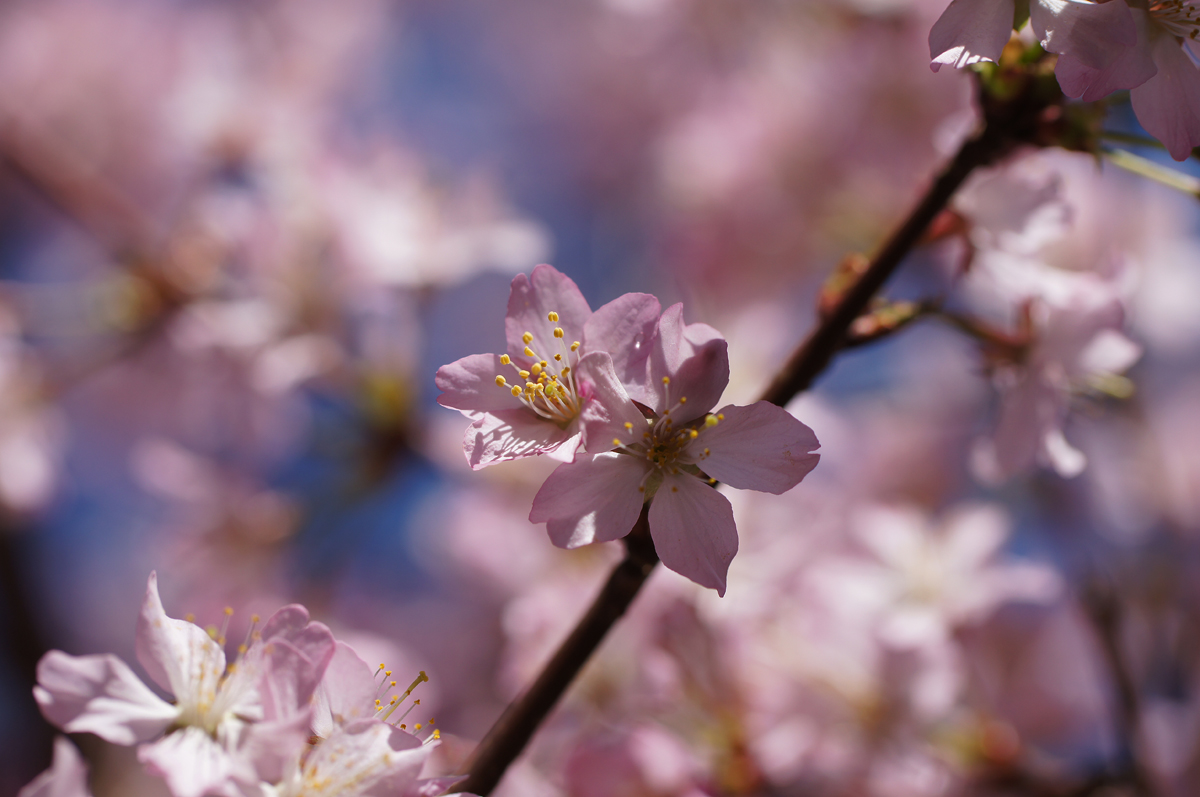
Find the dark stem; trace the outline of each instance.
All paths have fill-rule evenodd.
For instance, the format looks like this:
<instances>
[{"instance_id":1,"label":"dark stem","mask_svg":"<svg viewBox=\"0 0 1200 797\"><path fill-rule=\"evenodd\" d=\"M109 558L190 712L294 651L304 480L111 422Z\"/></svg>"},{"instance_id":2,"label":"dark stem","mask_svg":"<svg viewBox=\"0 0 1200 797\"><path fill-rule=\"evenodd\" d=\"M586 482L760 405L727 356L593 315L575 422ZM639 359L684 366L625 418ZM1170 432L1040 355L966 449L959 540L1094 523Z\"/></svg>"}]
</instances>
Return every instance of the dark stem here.
<instances>
[{"instance_id":1,"label":"dark stem","mask_svg":"<svg viewBox=\"0 0 1200 797\"><path fill-rule=\"evenodd\" d=\"M625 539L627 551L586 613L525 693L510 705L481 742L468 765L471 774L466 781L456 784L453 790L482 795L490 794L513 760L521 753L533 734L612 627L628 608L654 569L659 560L649 535L647 504L632 531Z\"/></svg>"},{"instance_id":2,"label":"dark stem","mask_svg":"<svg viewBox=\"0 0 1200 797\"><path fill-rule=\"evenodd\" d=\"M858 280L824 318L807 340L798 348L761 398L781 406L806 388L827 367L835 353L845 345L848 330L954 194L974 169L993 162L1019 143L1036 140L1040 114L1050 104L1061 100L1061 93L1043 98L1032 85L1005 102L984 102L984 126L980 132L966 142ZM530 689L508 708L480 744L466 768L472 774L453 789L487 797L613 625L622 616L658 562L649 533L646 506L626 542L628 552L578 625L544 668Z\"/></svg>"}]
</instances>

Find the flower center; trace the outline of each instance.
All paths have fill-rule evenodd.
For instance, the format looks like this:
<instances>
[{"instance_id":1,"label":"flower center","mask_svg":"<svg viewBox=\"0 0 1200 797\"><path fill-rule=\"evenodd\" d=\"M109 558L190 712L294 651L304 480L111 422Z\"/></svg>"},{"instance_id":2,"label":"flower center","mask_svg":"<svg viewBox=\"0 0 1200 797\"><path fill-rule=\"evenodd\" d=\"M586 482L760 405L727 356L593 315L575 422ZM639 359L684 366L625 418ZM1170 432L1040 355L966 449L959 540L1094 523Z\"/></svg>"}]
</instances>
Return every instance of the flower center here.
<instances>
[{"instance_id":1,"label":"flower center","mask_svg":"<svg viewBox=\"0 0 1200 797\"><path fill-rule=\"evenodd\" d=\"M619 452L644 459L654 466L640 487L640 491L654 493L664 474L676 475L685 472L712 483L716 482L702 473L698 465L710 455L710 450L706 447L699 449L703 432L715 426L724 419L723 414L706 414L703 419L677 427L672 416L687 404L687 397L681 397L677 403L656 419L649 421L639 440L635 436L633 423L625 422L625 428L630 437L630 442L624 442L619 438L613 438L613 444ZM669 383L669 377L663 377L664 390Z\"/></svg>"},{"instance_id":2,"label":"flower center","mask_svg":"<svg viewBox=\"0 0 1200 797\"><path fill-rule=\"evenodd\" d=\"M1161 26L1174 35L1184 39L1195 40L1200 29L1200 16L1197 12L1197 8L1188 0L1151 0L1147 10Z\"/></svg>"},{"instance_id":3,"label":"flower center","mask_svg":"<svg viewBox=\"0 0 1200 797\"><path fill-rule=\"evenodd\" d=\"M190 661L186 664L192 687L187 694L176 695L181 710L179 724L198 727L215 737L222 723L237 718L254 720L256 716L239 717L239 710L246 709L242 702L247 685L252 681L242 669L247 666L253 667L257 660L248 662L245 655L252 644L262 637L256 627L260 620L259 615L251 615L251 623L245 641L237 647L237 656L220 671L213 660L201 650L190 651ZM224 621L219 629L211 625L204 629L210 639L223 649L227 641L226 633L234 610L227 606L224 610ZM194 624L194 615L188 614L184 619Z\"/></svg>"},{"instance_id":4,"label":"flower center","mask_svg":"<svg viewBox=\"0 0 1200 797\"><path fill-rule=\"evenodd\" d=\"M524 356L528 359L523 363L516 362L507 354L501 355L501 362L514 368L523 384L509 384L504 375L497 375L495 380L498 387L509 389L514 397L540 417L563 426L578 417L582 404L573 368L578 363L580 342L575 340L568 347L564 338L565 333L561 327L553 326L553 335L559 350L555 352L535 352L530 345L535 338L529 330L523 334ZM549 322L556 325L559 319L557 312L551 311L547 317Z\"/></svg>"}]
</instances>

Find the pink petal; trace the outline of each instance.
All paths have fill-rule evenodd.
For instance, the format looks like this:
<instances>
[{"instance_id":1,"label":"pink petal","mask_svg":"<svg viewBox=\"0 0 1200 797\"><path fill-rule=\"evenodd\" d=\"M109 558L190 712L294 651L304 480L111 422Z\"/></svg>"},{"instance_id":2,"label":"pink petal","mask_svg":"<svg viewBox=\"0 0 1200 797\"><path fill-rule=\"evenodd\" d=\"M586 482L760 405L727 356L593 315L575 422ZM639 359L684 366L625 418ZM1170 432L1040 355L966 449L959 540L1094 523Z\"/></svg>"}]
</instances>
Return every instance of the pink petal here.
<instances>
[{"instance_id":1,"label":"pink petal","mask_svg":"<svg viewBox=\"0 0 1200 797\"><path fill-rule=\"evenodd\" d=\"M129 745L149 740L163 733L178 718L179 710L155 695L122 660L110 654L76 657L57 650L46 653L37 665L38 684L34 689L34 696L48 721L67 732L91 732L114 744Z\"/></svg>"},{"instance_id":2,"label":"pink petal","mask_svg":"<svg viewBox=\"0 0 1200 797\"><path fill-rule=\"evenodd\" d=\"M688 453L694 456L697 449L707 448L711 453L702 459L697 456L697 464L710 476L739 489L751 489L777 494L785 492L800 482L817 464L820 455L811 452L820 447L813 431L785 410L767 402L761 401L745 407L728 405L718 412L725 417L716 426L704 428L699 437L689 445Z\"/></svg>"},{"instance_id":3,"label":"pink petal","mask_svg":"<svg viewBox=\"0 0 1200 797\"><path fill-rule=\"evenodd\" d=\"M489 412L519 408L522 403L512 395L509 388L497 385L496 376L503 376L511 384L524 384L511 365L502 365L499 355L489 354L477 354L468 356L439 368L435 376L435 385L444 392L436 400L443 406L469 412Z\"/></svg>"},{"instance_id":4,"label":"pink petal","mask_svg":"<svg viewBox=\"0 0 1200 797\"><path fill-rule=\"evenodd\" d=\"M591 315L590 307L574 282L551 266L544 264L535 267L529 276L518 274L512 283L505 324L508 352L512 357L526 360L523 351L525 347L522 337L526 331L534 335L530 346L538 355L548 358L559 351L561 342L552 335L556 325L564 330L566 345L583 338L585 324ZM559 313L559 322L553 323L547 319L551 311Z\"/></svg>"},{"instance_id":5,"label":"pink petal","mask_svg":"<svg viewBox=\"0 0 1200 797\"><path fill-rule=\"evenodd\" d=\"M725 593L728 568L738 548L738 539L731 505L724 496L693 475L667 475L651 503L649 514L650 531L659 556L665 566L703 586L716 589L721 597Z\"/></svg>"},{"instance_id":6,"label":"pink petal","mask_svg":"<svg viewBox=\"0 0 1200 797\"><path fill-rule=\"evenodd\" d=\"M1134 48L1143 37L1140 33L1128 6L1118 0L1099 3L1074 0L1038 0L1030 5L1031 24L1047 52L1069 55L1082 65L1092 69L1101 70L1108 68L1113 62L1128 57L1127 48ZM1153 63L1148 64L1153 75Z\"/></svg>"},{"instance_id":7,"label":"pink petal","mask_svg":"<svg viewBox=\"0 0 1200 797\"><path fill-rule=\"evenodd\" d=\"M464 448L469 465L476 470L498 463L546 453L564 444L577 433L579 426L577 421L564 430L548 420L540 418L527 408L493 412L482 416L465 431Z\"/></svg>"},{"instance_id":8,"label":"pink petal","mask_svg":"<svg viewBox=\"0 0 1200 797\"><path fill-rule=\"evenodd\" d=\"M630 388L632 397L647 405L651 403L643 393L649 382L647 373L648 363L662 307L654 296L638 293L628 293L597 309L585 326L583 342L587 351L607 351L612 358L615 372L620 380Z\"/></svg>"},{"instance_id":9,"label":"pink petal","mask_svg":"<svg viewBox=\"0 0 1200 797\"><path fill-rule=\"evenodd\" d=\"M193 725L173 732L156 743L139 747L138 758L148 771L165 779L168 787L175 797L203 797L211 791L217 790L226 784L235 770L235 763L227 751L219 745L203 730Z\"/></svg>"},{"instance_id":10,"label":"pink petal","mask_svg":"<svg viewBox=\"0 0 1200 797\"><path fill-rule=\"evenodd\" d=\"M159 686L171 692L178 700L183 701L199 681L201 672L222 673L226 667L224 652L203 629L188 621L167 617L157 590L156 572L149 575L146 595L138 621L136 636L136 651L138 659L151 677Z\"/></svg>"},{"instance_id":11,"label":"pink petal","mask_svg":"<svg viewBox=\"0 0 1200 797\"><path fill-rule=\"evenodd\" d=\"M616 453L606 453L560 466L547 479L535 496L529 518L532 523L546 523L551 540L558 547L573 548L592 543L614 540L626 536L637 521L645 496L638 489L649 468L642 460Z\"/></svg>"},{"instance_id":12,"label":"pink petal","mask_svg":"<svg viewBox=\"0 0 1200 797\"><path fill-rule=\"evenodd\" d=\"M1091 24L1054 31L1054 38L1064 49L1058 60L1055 73L1065 95L1087 101L1099 100L1115 91L1131 89L1144 83L1156 74L1157 68L1152 57L1146 30L1146 17L1144 13L1135 14L1119 0L1099 4L1070 2L1065 5L1072 8L1096 9L1090 13L1076 14L1080 21L1087 19ZM1133 42L1117 41L1118 37L1133 38ZM1107 25L1108 30L1092 30L1102 24Z\"/></svg>"},{"instance_id":13,"label":"pink petal","mask_svg":"<svg viewBox=\"0 0 1200 797\"><path fill-rule=\"evenodd\" d=\"M237 775L248 780L257 780L275 783L281 780L296 759L299 751L305 750L310 738L311 711L305 710L285 719L256 722L247 725L238 742L234 763L238 770Z\"/></svg>"},{"instance_id":14,"label":"pink petal","mask_svg":"<svg viewBox=\"0 0 1200 797\"><path fill-rule=\"evenodd\" d=\"M935 73L943 63L959 68L982 61L997 61L1013 30L1014 14L1014 0L953 0L934 25L929 36L931 65Z\"/></svg>"},{"instance_id":15,"label":"pink petal","mask_svg":"<svg viewBox=\"0 0 1200 797\"><path fill-rule=\"evenodd\" d=\"M374 716L374 700L377 687L372 668L348 645L339 641L314 700L313 732L327 739L334 727Z\"/></svg>"},{"instance_id":16,"label":"pink petal","mask_svg":"<svg viewBox=\"0 0 1200 797\"><path fill-rule=\"evenodd\" d=\"M645 418L630 399L614 370L612 361L607 352L595 351L590 353L580 360L575 372L585 399L585 404L580 416L580 422L584 427L587 450L596 453L612 450L614 446L613 440L618 438L624 443L632 442L631 434L624 425L630 423L639 439L646 426Z\"/></svg>"},{"instance_id":17,"label":"pink petal","mask_svg":"<svg viewBox=\"0 0 1200 797\"><path fill-rule=\"evenodd\" d=\"M59 736L55 739L53 759L50 769L42 773L20 791L16 797L92 797L87 784L87 767L74 744L68 738Z\"/></svg>"},{"instance_id":18,"label":"pink petal","mask_svg":"<svg viewBox=\"0 0 1200 797\"><path fill-rule=\"evenodd\" d=\"M320 770L322 778L323 793L345 797L356 797L360 795L391 795L404 793L417 777L431 751L430 747L420 745L412 736L383 722L368 719L342 728L329 739L313 748L304 766L309 771Z\"/></svg>"},{"instance_id":19,"label":"pink petal","mask_svg":"<svg viewBox=\"0 0 1200 797\"><path fill-rule=\"evenodd\" d=\"M644 402L659 414L676 407L683 397L688 403L672 412L677 423L685 423L702 415L716 404L728 383L729 371L727 343L716 330L705 324L685 325L682 320L682 304L676 304L666 310L660 320L655 345L650 360L649 381L645 388L655 399L654 403ZM671 381L664 387L661 379L665 376Z\"/></svg>"},{"instance_id":20,"label":"pink petal","mask_svg":"<svg viewBox=\"0 0 1200 797\"><path fill-rule=\"evenodd\" d=\"M1151 37L1152 56L1158 68L1157 75L1131 91L1132 106L1139 121L1149 133L1160 140L1174 159L1181 161L1188 158L1193 147L1200 145L1200 73L1173 36L1165 32L1155 32ZM1139 10L1133 10L1134 14L1145 14Z\"/></svg>"}]
</instances>

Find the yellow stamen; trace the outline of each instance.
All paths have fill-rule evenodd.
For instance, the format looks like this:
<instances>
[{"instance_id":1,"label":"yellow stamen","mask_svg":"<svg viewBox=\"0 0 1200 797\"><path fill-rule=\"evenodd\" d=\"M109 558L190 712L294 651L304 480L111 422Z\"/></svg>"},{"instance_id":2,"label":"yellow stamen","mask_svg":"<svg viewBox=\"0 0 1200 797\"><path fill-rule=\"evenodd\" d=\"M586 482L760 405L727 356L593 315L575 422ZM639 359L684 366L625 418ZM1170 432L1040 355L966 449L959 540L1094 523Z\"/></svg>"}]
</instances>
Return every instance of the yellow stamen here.
<instances>
[{"instance_id":1,"label":"yellow stamen","mask_svg":"<svg viewBox=\"0 0 1200 797\"><path fill-rule=\"evenodd\" d=\"M527 331L522 336L523 343L527 345L532 342L533 338L533 334ZM525 350L528 351L528 349Z\"/></svg>"}]
</instances>

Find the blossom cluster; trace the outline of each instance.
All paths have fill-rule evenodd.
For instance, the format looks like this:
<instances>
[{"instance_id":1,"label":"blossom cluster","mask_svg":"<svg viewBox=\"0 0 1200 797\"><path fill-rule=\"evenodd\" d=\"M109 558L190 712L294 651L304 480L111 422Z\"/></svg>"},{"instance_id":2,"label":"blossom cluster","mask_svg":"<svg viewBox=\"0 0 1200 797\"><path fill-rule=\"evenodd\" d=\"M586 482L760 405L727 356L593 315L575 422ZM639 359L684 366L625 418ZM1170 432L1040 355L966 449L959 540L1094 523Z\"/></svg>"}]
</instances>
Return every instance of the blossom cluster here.
<instances>
[{"instance_id":1,"label":"blossom cluster","mask_svg":"<svg viewBox=\"0 0 1200 797\"><path fill-rule=\"evenodd\" d=\"M1200 143L1200 75L1193 46L1200 29L1200 7L1191 0L1155 0L1148 2L1073 0L1033 0L1028 3L1028 21L1038 41L1048 51L1057 55L1055 73L1066 96L1092 102L1118 91L1129 90L1133 108L1142 127L1162 142L1175 160L1185 160ZM960 67L983 61L997 61L1013 30L1017 7L1013 0L954 0L930 31L929 42L933 70L945 63Z\"/></svg>"},{"instance_id":2,"label":"blossom cluster","mask_svg":"<svg viewBox=\"0 0 1200 797\"><path fill-rule=\"evenodd\" d=\"M629 534L646 504L650 531L658 555L667 567L724 595L729 565L737 551L737 534L730 502L711 487L719 481L737 488L783 493L795 486L817 465L819 444L812 430L783 409L763 401L744 407L729 405L713 411L729 379L728 345L716 330L702 323L684 324L681 304L663 311L657 299L645 294L626 294L592 312L575 283L547 264L513 280L505 322L508 352L501 355L472 355L440 368L436 377L441 405L460 410L473 421L465 434L464 451L473 468L544 453L566 461L548 478L534 499L529 521L546 524L553 544L566 548L619 539Z\"/></svg>"},{"instance_id":3,"label":"blossom cluster","mask_svg":"<svg viewBox=\"0 0 1200 797\"><path fill-rule=\"evenodd\" d=\"M88 732L116 745L138 745L138 758L147 771L162 778L174 797L355 797L362 794L430 797L444 793L457 779L418 777L441 733L427 728L424 739L401 720L421 702L405 702L417 686L428 679L423 670L403 693L383 663L375 670L299 605L282 607L257 629L257 618L233 661L226 661L224 629L203 629L189 620L168 617L160 600L156 573L151 573L137 626L137 657L155 685L169 693L168 702L143 683L123 660L111 654L74 656L55 649L40 660L35 697L47 720L68 733ZM87 792L78 755L67 741L57 743L54 767L26 788L25 795L54 794L63 797L86 797Z\"/></svg>"}]
</instances>

